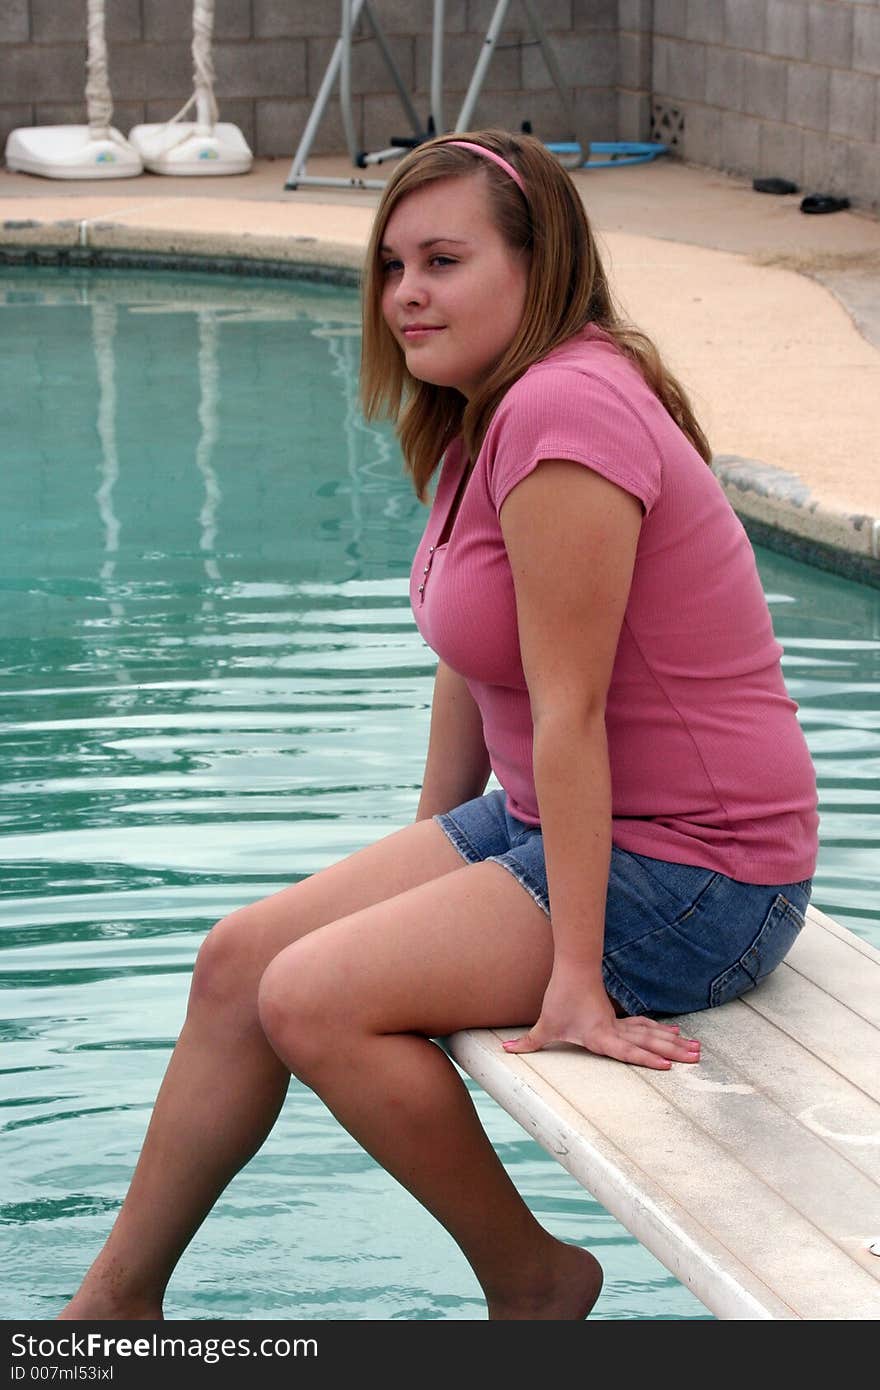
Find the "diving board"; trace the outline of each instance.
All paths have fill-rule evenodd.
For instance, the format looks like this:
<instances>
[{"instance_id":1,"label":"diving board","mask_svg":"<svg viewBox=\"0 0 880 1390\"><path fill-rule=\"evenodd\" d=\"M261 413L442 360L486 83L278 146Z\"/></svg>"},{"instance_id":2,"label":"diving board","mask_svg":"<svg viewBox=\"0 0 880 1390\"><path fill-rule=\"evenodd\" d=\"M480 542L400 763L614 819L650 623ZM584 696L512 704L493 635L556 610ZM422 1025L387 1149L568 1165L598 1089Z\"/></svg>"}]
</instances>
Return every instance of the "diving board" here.
<instances>
[{"instance_id":1,"label":"diving board","mask_svg":"<svg viewBox=\"0 0 880 1390\"><path fill-rule=\"evenodd\" d=\"M528 1054L506 1054L500 1043L523 1029L460 1031L446 1040L454 1060L720 1319L874 1320L880 1317L880 952L810 905L803 931L783 964L747 996L714 1010L682 1017L682 1031L701 1040L702 1062L658 1071L624 1065L569 1046Z\"/></svg>"}]
</instances>

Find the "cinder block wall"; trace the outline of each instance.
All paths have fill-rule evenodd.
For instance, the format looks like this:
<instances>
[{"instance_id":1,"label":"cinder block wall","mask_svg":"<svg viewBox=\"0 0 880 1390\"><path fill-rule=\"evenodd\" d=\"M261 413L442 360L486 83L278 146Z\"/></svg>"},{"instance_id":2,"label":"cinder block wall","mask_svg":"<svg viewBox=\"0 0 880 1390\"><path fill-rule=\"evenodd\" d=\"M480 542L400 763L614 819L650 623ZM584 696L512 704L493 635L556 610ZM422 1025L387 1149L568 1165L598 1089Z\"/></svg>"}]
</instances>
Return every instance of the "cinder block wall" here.
<instances>
[{"instance_id":1,"label":"cinder block wall","mask_svg":"<svg viewBox=\"0 0 880 1390\"><path fill-rule=\"evenodd\" d=\"M220 118L238 124L256 155L292 157L302 135L340 31L339 0L216 0L213 53ZM0 149L10 129L20 125L80 123L85 119L86 0L0 0ZM116 127L125 133L136 123L168 119L191 94L191 6L188 0L106 0L109 71ZM537 0L543 23L591 140L617 139L618 0ZM539 49L533 46L524 6L511 0L507 24L485 75L472 123L518 127L527 119L546 141L570 138L560 102ZM393 135L411 133L391 75L368 25L362 20L352 66L355 124L362 149L382 149ZM433 6L430 0L373 0L397 67L422 121L427 122L430 91ZM445 123L449 128L456 120L495 7L495 0L446 0L444 56ZM327 106L311 150L315 154L343 151L347 146L336 94Z\"/></svg>"},{"instance_id":2,"label":"cinder block wall","mask_svg":"<svg viewBox=\"0 0 880 1390\"><path fill-rule=\"evenodd\" d=\"M880 208L880 0L536 0L566 82L570 84L582 128L592 140L661 139L685 160L745 175L772 174L790 178L807 190L847 193L856 205ZM240 126L257 155L293 157L339 35L339 0L216 0L214 58L221 117ZM86 0L0 0L0 148L14 126L84 121ZM168 119L191 94L190 0L106 0L114 122L124 133L135 123ZM519 0L511 0L503 36L487 71L471 123L518 126L527 119L547 141L569 138L561 105ZM378 46L362 23L353 63L354 116L361 148L382 149L393 135L409 134L406 119ZM429 114L432 0L373 0L397 66L422 120ZM496 0L446 0L444 57L445 123L450 127L458 115ZM333 94L311 147L313 154L343 151L346 143L337 96Z\"/></svg>"},{"instance_id":3,"label":"cinder block wall","mask_svg":"<svg viewBox=\"0 0 880 1390\"><path fill-rule=\"evenodd\" d=\"M847 194L860 205L880 208L880 0L653 0L652 107L654 138L671 139L684 159L749 176L771 175L789 178L807 191Z\"/></svg>"}]
</instances>

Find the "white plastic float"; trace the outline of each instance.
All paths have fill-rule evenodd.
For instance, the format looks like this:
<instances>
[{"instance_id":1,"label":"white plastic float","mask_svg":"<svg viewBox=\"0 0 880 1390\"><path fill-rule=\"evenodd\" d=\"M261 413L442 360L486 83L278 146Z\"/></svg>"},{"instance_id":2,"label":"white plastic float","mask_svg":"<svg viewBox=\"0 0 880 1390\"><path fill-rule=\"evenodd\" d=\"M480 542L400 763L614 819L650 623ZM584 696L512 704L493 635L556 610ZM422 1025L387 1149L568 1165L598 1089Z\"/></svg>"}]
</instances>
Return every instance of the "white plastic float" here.
<instances>
[{"instance_id":1,"label":"white plastic float","mask_svg":"<svg viewBox=\"0 0 880 1390\"><path fill-rule=\"evenodd\" d=\"M98 179L132 177L143 172L142 158L120 132L110 125L113 109L108 77L104 0L88 0L87 15L88 44L86 97L88 126L48 126L14 129L7 138L5 158L8 169L49 178L68 179Z\"/></svg>"},{"instance_id":2,"label":"white plastic float","mask_svg":"<svg viewBox=\"0 0 880 1390\"><path fill-rule=\"evenodd\" d=\"M253 162L252 153L239 127L227 122L217 122L218 110L213 91L214 73L211 52L214 11L214 0L194 0L192 50L194 69L194 93L182 109L166 123L136 125L129 133L129 140L148 170L165 175L190 176L243 174L249 171ZM188 122L182 119L194 105L196 119Z\"/></svg>"}]
</instances>

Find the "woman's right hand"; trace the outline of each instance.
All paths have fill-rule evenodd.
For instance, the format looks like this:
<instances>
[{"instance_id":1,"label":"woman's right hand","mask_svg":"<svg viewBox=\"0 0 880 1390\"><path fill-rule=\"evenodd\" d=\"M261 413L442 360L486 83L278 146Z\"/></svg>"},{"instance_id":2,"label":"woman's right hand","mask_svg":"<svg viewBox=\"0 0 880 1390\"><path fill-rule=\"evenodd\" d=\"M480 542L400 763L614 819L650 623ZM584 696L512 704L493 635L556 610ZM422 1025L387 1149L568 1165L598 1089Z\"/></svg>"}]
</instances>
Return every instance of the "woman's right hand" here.
<instances>
[{"instance_id":1,"label":"woman's right hand","mask_svg":"<svg viewBox=\"0 0 880 1390\"><path fill-rule=\"evenodd\" d=\"M582 972L569 965L563 969L555 967L546 990L539 1019L526 1033L502 1044L508 1053L527 1053L540 1050L556 1042L566 1042L580 1046L595 1054L654 1069L669 1069L673 1062L696 1062L700 1060L699 1041L682 1037L678 1025L662 1023L644 1016L618 1017L612 1001L602 985L596 983L592 971Z\"/></svg>"}]
</instances>

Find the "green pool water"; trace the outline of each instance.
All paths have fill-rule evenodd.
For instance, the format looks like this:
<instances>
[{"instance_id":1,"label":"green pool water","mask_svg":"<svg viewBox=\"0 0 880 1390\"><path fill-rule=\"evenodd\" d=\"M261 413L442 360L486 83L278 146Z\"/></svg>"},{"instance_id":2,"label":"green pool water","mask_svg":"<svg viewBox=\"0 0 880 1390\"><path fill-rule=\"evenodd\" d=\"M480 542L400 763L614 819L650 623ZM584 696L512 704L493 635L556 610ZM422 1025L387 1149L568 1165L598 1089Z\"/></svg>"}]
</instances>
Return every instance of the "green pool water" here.
<instances>
[{"instance_id":1,"label":"green pool water","mask_svg":"<svg viewBox=\"0 0 880 1390\"><path fill-rule=\"evenodd\" d=\"M3 429L0 588L0 1240L3 1244L0 1319L52 1318L97 1251L127 1185L161 1076L182 1021L191 966L202 937L218 917L328 863L413 818L426 741L433 663L413 624L406 599L409 562L426 516L403 475L391 431L366 425L357 409L358 301L352 289L207 276L24 270L0 272L0 419ZM352 1142L312 1094L295 1082L275 1132L203 1226L172 1280L166 1309L169 1318L482 1319L485 1311L476 1282L450 1238ZM820 776L822 846L814 902L880 947L880 593L761 550L757 556L794 696ZM487 1097L471 1087L486 1128L530 1206L559 1237L589 1245L607 1268L597 1318L697 1320L711 1315Z\"/></svg>"}]
</instances>

